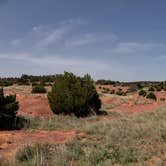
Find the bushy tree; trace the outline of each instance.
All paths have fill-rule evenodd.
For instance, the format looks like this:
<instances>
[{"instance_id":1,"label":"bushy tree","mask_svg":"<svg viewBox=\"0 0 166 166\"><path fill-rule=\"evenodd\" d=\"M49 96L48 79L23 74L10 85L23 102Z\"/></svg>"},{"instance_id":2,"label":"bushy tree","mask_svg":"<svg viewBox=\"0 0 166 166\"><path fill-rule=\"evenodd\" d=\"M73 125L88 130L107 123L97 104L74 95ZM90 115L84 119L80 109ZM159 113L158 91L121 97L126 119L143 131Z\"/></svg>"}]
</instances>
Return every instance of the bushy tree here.
<instances>
[{"instance_id":1,"label":"bushy tree","mask_svg":"<svg viewBox=\"0 0 166 166\"><path fill-rule=\"evenodd\" d=\"M65 72L64 74L56 76L55 82L52 88L52 92L48 92L48 98L50 106L52 110L55 114L73 114L77 116L77 117L81 117L86 116L92 113L99 113L99 110L101 106L101 102L98 95L93 81L89 75L85 75L84 77L78 77L76 76L72 73Z\"/></svg>"},{"instance_id":2,"label":"bushy tree","mask_svg":"<svg viewBox=\"0 0 166 166\"><path fill-rule=\"evenodd\" d=\"M46 93L46 90L43 85L40 84L40 85L33 86L32 89L32 93Z\"/></svg>"},{"instance_id":3,"label":"bushy tree","mask_svg":"<svg viewBox=\"0 0 166 166\"><path fill-rule=\"evenodd\" d=\"M147 93L146 92L145 90L140 90L139 93L140 96L144 96L145 97Z\"/></svg>"},{"instance_id":4,"label":"bushy tree","mask_svg":"<svg viewBox=\"0 0 166 166\"><path fill-rule=\"evenodd\" d=\"M161 91L162 90L162 86L158 85L156 87L156 91Z\"/></svg>"},{"instance_id":5,"label":"bushy tree","mask_svg":"<svg viewBox=\"0 0 166 166\"><path fill-rule=\"evenodd\" d=\"M16 95L3 96L5 95L4 94L3 89L0 89L0 129L10 129L14 128L16 116L19 106L17 101L16 100Z\"/></svg>"},{"instance_id":6,"label":"bushy tree","mask_svg":"<svg viewBox=\"0 0 166 166\"><path fill-rule=\"evenodd\" d=\"M156 102L157 98L156 95L152 92L150 92L146 97L146 98L155 100Z\"/></svg>"},{"instance_id":7,"label":"bushy tree","mask_svg":"<svg viewBox=\"0 0 166 166\"><path fill-rule=\"evenodd\" d=\"M123 91L120 87L116 93L116 95L122 96L126 96L127 94L127 92L123 92Z\"/></svg>"},{"instance_id":8,"label":"bushy tree","mask_svg":"<svg viewBox=\"0 0 166 166\"><path fill-rule=\"evenodd\" d=\"M155 91L155 88L151 86L148 90L149 91Z\"/></svg>"},{"instance_id":9,"label":"bushy tree","mask_svg":"<svg viewBox=\"0 0 166 166\"><path fill-rule=\"evenodd\" d=\"M113 88L110 92L110 94L115 94L115 90Z\"/></svg>"}]
</instances>

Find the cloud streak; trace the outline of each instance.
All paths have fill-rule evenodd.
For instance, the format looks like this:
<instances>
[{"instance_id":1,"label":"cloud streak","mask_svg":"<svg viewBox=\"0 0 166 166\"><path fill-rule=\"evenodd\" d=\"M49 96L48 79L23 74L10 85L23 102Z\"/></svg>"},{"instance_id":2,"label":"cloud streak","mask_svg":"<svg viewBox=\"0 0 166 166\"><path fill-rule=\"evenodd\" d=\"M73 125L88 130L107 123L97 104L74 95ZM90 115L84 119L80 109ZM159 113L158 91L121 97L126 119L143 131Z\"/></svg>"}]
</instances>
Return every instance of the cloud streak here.
<instances>
[{"instance_id":1,"label":"cloud streak","mask_svg":"<svg viewBox=\"0 0 166 166\"><path fill-rule=\"evenodd\" d=\"M78 37L73 37L73 38L66 41L66 46L69 47L73 48L74 47L79 47L84 46L90 44L104 42L109 41L111 45L111 42L115 42L117 40L117 36L112 34L102 34L86 33L88 34L84 34Z\"/></svg>"},{"instance_id":2,"label":"cloud streak","mask_svg":"<svg viewBox=\"0 0 166 166\"><path fill-rule=\"evenodd\" d=\"M132 42L121 42L117 44L112 50L113 52L123 54L127 54L140 52L144 52L151 51L156 49L159 50L159 49L161 50L165 50L166 52L166 44L164 43L148 43Z\"/></svg>"}]
</instances>

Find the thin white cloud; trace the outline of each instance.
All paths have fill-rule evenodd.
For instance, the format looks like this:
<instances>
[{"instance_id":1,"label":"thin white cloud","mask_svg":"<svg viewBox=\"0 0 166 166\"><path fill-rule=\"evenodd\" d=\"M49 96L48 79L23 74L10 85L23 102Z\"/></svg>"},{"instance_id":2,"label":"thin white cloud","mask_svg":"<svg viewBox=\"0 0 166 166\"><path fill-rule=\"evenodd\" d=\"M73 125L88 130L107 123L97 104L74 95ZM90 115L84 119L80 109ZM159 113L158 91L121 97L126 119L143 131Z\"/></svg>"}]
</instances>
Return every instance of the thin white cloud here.
<instances>
[{"instance_id":1,"label":"thin white cloud","mask_svg":"<svg viewBox=\"0 0 166 166\"><path fill-rule=\"evenodd\" d=\"M96 36L95 36L92 34L86 34L76 39L73 39L66 41L66 46L69 47L76 47L89 44L90 43L92 43L96 42L97 39Z\"/></svg>"},{"instance_id":2,"label":"thin white cloud","mask_svg":"<svg viewBox=\"0 0 166 166\"><path fill-rule=\"evenodd\" d=\"M57 44L63 40L67 40L67 36L72 32L74 33L74 30L79 26L87 24L88 23L84 20L78 19L68 19L70 20L66 20L59 23L56 28L50 28L42 26L35 26L31 29L35 32L39 34L38 35L42 36L40 40L38 41L37 42L37 46L43 47L47 46L51 44Z\"/></svg>"},{"instance_id":3,"label":"thin white cloud","mask_svg":"<svg viewBox=\"0 0 166 166\"><path fill-rule=\"evenodd\" d=\"M63 27L59 28L58 28L48 34L46 37L42 39L38 42L38 46L43 46L41 47L45 46L48 46L49 44L56 43L62 39L63 39L64 35L70 31L70 29Z\"/></svg>"},{"instance_id":4,"label":"thin white cloud","mask_svg":"<svg viewBox=\"0 0 166 166\"><path fill-rule=\"evenodd\" d=\"M117 44L115 48L112 49L113 52L118 53L126 54L130 53L134 53L142 51L147 52L145 51L150 51L156 49L165 49L166 51L166 44L164 43L148 43L132 42L121 42Z\"/></svg>"},{"instance_id":5,"label":"thin white cloud","mask_svg":"<svg viewBox=\"0 0 166 166\"><path fill-rule=\"evenodd\" d=\"M78 47L94 43L102 42L104 41L115 42L117 40L117 36L112 34L101 34L95 33L97 34L89 33L88 34L84 34L78 37L75 37L69 40L67 40L65 45L68 47Z\"/></svg>"},{"instance_id":6,"label":"thin white cloud","mask_svg":"<svg viewBox=\"0 0 166 166\"><path fill-rule=\"evenodd\" d=\"M94 65L92 64L99 63L97 61L88 59L77 58L73 58L69 57L69 58L63 56L57 55L45 55L38 57L40 56L35 56L31 54L25 53L18 54L8 53L4 53L6 54L1 53L0 55L0 59L12 60L23 61L29 62L43 66L50 67L52 66L53 67L57 65L65 66L69 66L78 67L82 66L82 67L88 64L90 65L90 64Z\"/></svg>"},{"instance_id":7,"label":"thin white cloud","mask_svg":"<svg viewBox=\"0 0 166 166\"><path fill-rule=\"evenodd\" d=\"M58 46L58 48L71 48L80 47L85 45L92 44L100 42L107 42L111 44L113 42L117 40L117 36L113 34L109 33L102 33L94 32L83 33L82 31L85 25L89 24L88 23L87 21L80 19L70 19L58 23L55 27L53 27L42 25L36 25L32 27L30 32L27 34L21 39L14 39L10 42L13 46L17 46L21 44L25 47L31 47L35 49L47 48L47 46L54 46L52 47Z\"/></svg>"}]
</instances>

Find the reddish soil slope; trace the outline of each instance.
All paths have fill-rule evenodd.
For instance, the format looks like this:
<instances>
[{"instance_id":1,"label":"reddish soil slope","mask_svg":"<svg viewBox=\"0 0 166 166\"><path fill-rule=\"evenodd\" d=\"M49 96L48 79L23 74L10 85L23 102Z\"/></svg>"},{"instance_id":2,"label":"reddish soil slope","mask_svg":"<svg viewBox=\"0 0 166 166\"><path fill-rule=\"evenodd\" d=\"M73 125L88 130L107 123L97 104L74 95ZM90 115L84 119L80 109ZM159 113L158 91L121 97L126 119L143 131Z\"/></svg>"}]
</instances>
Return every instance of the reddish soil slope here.
<instances>
[{"instance_id":1,"label":"reddish soil slope","mask_svg":"<svg viewBox=\"0 0 166 166\"><path fill-rule=\"evenodd\" d=\"M29 96L21 95L17 95L17 99L19 102L20 107L18 113L18 115L26 116L39 117L47 117L53 115L53 114L49 106L47 98L42 96Z\"/></svg>"},{"instance_id":2,"label":"reddish soil slope","mask_svg":"<svg viewBox=\"0 0 166 166\"><path fill-rule=\"evenodd\" d=\"M19 108L18 115L24 116L41 117L47 117L53 115L53 114L50 108L48 103L47 96L46 94L31 94L31 87L29 86L19 86L13 85L15 86L8 87L4 89L4 93L7 95L11 94L15 94L17 95L17 99L19 102ZM51 87L47 87L48 89Z\"/></svg>"},{"instance_id":3,"label":"reddish soil slope","mask_svg":"<svg viewBox=\"0 0 166 166\"><path fill-rule=\"evenodd\" d=\"M117 102L122 103L113 108L106 111L117 111L130 114L132 113L147 112L155 111L159 108L161 107L165 107L166 105L166 101L162 101L159 99L164 98L166 98L166 92L163 91L159 92L155 92L156 96L157 96L157 100L156 102L152 100L147 99L143 97L138 96L138 94L133 94L129 96L130 98L124 102L120 102L125 99L127 97L122 98L124 97L116 97L116 98L112 95L105 95L105 96L100 99L102 99L102 103L104 104L119 103Z\"/></svg>"}]
</instances>

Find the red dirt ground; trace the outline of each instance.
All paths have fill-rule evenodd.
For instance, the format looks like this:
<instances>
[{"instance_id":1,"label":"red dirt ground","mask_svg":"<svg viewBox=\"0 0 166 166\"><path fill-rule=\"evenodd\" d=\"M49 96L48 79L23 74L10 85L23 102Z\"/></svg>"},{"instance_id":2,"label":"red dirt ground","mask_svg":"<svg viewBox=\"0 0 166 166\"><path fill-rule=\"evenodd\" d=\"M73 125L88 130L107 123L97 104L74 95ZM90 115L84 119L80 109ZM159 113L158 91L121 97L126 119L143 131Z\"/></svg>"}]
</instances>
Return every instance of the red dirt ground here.
<instances>
[{"instance_id":1,"label":"red dirt ground","mask_svg":"<svg viewBox=\"0 0 166 166\"><path fill-rule=\"evenodd\" d=\"M10 157L13 157L17 150L27 145L32 145L36 143L48 143L57 144L68 142L73 140L75 136L75 131L49 131L43 130L29 131L25 131L21 130L23 131L0 131L0 160L7 160L12 158Z\"/></svg>"},{"instance_id":2,"label":"red dirt ground","mask_svg":"<svg viewBox=\"0 0 166 166\"><path fill-rule=\"evenodd\" d=\"M14 86L12 88L8 89L4 89L4 93L7 95L12 94L16 94L17 98L17 99L19 102L19 108L18 115L24 116L39 117L48 117L52 115L54 115L53 114L49 106L48 100L47 99L46 94L36 94L32 95L31 92L31 88L27 86L23 87L19 89L15 89L18 87ZM49 89L48 86L47 88Z\"/></svg>"},{"instance_id":3,"label":"red dirt ground","mask_svg":"<svg viewBox=\"0 0 166 166\"><path fill-rule=\"evenodd\" d=\"M41 117L48 117L52 115L53 115L53 114L49 106L47 98L42 96L31 96L17 95L17 100L19 101L20 109L19 107L18 115L24 116Z\"/></svg>"},{"instance_id":4,"label":"red dirt ground","mask_svg":"<svg viewBox=\"0 0 166 166\"><path fill-rule=\"evenodd\" d=\"M162 91L160 92L156 92L157 100L156 102L149 99L148 99L138 96L138 94L134 94L130 95L131 99L117 106L112 109L106 111L114 111L126 113L130 114L142 112L151 112L155 111L159 108L161 107L165 107L166 105L166 101L160 101L161 98L165 98L166 96L166 92ZM107 96L101 97L103 105L104 104L108 104L114 102L118 102L122 99L120 97L118 98L111 97L111 95ZM142 102L142 104L136 104L137 101Z\"/></svg>"}]
</instances>

